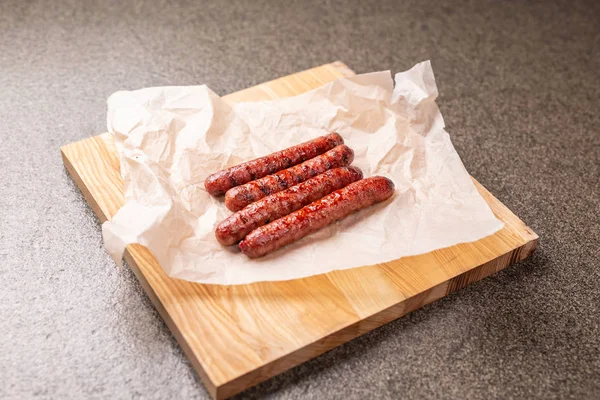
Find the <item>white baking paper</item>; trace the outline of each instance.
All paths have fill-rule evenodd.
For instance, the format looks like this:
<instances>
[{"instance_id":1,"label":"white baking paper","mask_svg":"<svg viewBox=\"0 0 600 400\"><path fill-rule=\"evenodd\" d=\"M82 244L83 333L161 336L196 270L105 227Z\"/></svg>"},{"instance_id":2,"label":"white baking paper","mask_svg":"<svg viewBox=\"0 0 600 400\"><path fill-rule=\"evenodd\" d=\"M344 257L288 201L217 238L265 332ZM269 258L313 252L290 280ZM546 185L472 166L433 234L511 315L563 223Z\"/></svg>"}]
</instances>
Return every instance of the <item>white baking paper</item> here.
<instances>
[{"instance_id":1,"label":"white baking paper","mask_svg":"<svg viewBox=\"0 0 600 400\"><path fill-rule=\"evenodd\" d=\"M336 270L375 264L479 239L497 231L503 227L476 189L444 129L444 121L435 101L438 94L430 62L423 62L395 76L395 86L389 71L366 74L341 79L296 97L251 103L228 104L206 86L160 87L114 93L108 100L108 127L117 145L125 188L126 203L111 220L103 224L105 246L119 265L126 244L138 243L148 247L169 276L202 283L231 284L294 279ZM226 167L312 139L335 130L355 152L354 164L363 170L365 176L381 175L391 178L397 187L391 200L360 212L261 259L248 259L235 246L223 247L214 239L215 226L230 214L222 200L209 195L202 184L207 176Z\"/></svg>"}]
</instances>

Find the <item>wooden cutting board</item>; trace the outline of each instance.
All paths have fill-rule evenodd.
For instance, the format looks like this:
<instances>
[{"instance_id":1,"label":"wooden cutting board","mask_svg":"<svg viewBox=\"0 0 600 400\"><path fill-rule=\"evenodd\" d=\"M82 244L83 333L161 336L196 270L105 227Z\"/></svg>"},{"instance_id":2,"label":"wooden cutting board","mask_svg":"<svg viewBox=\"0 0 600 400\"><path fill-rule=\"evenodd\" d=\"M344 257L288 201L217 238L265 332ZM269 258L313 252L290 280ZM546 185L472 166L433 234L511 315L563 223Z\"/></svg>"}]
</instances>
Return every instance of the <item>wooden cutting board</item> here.
<instances>
[{"instance_id":1,"label":"wooden cutting board","mask_svg":"<svg viewBox=\"0 0 600 400\"><path fill-rule=\"evenodd\" d=\"M125 258L214 398L226 398L346 342L529 256L537 246L538 236L507 208L476 181L477 187L497 217L505 223L505 227L495 234L473 243L461 244L422 255L404 258L387 263L335 272L298 280L230 286L196 284L167 277L154 257L144 246L128 245ZM109 220L124 203L123 186L117 155L110 135L103 134L61 147L63 161L68 171L101 221ZM323 85L340 77L355 75L350 69L339 61L282 78L225 96L231 102L263 100L296 95Z\"/></svg>"}]
</instances>

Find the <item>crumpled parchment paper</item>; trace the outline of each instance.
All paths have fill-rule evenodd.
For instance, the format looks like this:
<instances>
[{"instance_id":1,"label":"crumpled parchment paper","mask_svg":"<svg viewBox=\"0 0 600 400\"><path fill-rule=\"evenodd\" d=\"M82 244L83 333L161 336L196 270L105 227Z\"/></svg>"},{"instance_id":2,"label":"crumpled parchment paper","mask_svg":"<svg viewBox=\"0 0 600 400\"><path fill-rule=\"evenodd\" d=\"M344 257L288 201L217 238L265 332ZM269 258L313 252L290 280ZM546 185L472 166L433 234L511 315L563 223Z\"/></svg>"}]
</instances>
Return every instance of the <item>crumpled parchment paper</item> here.
<instances>
[{"instance_id":1,"label":"crumpled parchment paper","mask_svg":"<svg viewBox=\"0 0 600 400\"><path fill-rule=\"evenodd\" d=\"M438 94L430 62L423 62L395 76L395 86L389 71L371 73L341 79L296 97L251 103L228 104L206 86L160 87L114 93L108 100L108 127L115 139L125 185L126 203L111 220L103 224L103 237L108 250L119 265L127 243L138 243L148 247L169 276L202 283L233 284L301 278L334 270L375 264L479 239L495 232L503 227L476 189L444 129L444 121L435 101ZM237 246L222 247L214 237L215 226L230 214L220 198L212 198L202 184L208 175L226 167L306 141L332 131L338 131L355 153L354 164L363 170L365 176L381 175L392 178L397 188L391 200L355 214L264 258L251 260L238 251Z\"/></svg>"}]
</instances>

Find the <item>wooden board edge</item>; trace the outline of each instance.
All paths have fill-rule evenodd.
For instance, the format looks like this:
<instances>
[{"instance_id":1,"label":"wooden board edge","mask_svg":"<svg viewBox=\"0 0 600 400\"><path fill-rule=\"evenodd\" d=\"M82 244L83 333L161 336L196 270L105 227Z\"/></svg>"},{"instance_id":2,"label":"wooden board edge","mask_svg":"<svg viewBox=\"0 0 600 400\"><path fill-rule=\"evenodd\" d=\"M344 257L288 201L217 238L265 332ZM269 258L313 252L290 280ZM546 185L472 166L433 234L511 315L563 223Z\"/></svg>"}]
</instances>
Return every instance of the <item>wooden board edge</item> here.
<instances>
[{"instance_id":1,"label":"wooden board edge","mask_svg":"<svg viewBox=\"0 0 600 400\"><path fill-rule=\"evenodd\" d=\"M259 368L217 387L215 399L219 400L226 399L320 355L384 325L426 305L440 299L473 283L492 275L513 264L527 258L537 249L538 239L536 238L490 261L454 277L431 288L379 312L330 334L304 347L282 356Z\"/></svg>"},{"instance_id":2,"label":"wooden board edge","mask_svg":"<svg viewBox=\"0 0 600 400\"><path fill-rule=\"evenodd\" d=\"M355 71L354 71L346 65L346 64L339 60L338 60L326 65L330 65L337 70L345 77L352 77L356 75Z\"/></svg>"},{"instance_id":3,"label":"wooden board edge","mask_svg":"<svg viewBox=\"0 0 600 400\"><path fill-rule=\"evenodd\" d=\"M474 183L476 188L493 211L492 203L496 205L496 209L502 211L502 215L496 215L496 217L512 228L510 232L517 232L521 238L526 242L537 240L539 240L539 236L519 217L508 207L497 198L484 186L480 183L472 175L471 178ZM512 222L509 225L508 222Z\"/></svg>"},{"instance_id":4,"label":"wooden board edge","mask_svg":"<svg viewBox=\"0 0 600 400\"><path fill-rule=\"evenodd\" d=\"M222 99L228 102L251 102L269 100L274 99L271 87L283 84L302 76L310 76L313 71L318 70L321 74L325 73L330 74L330 78L334 78L320 83L324 84L331 82L337 79L351 77L357 75L350 68L340 61L334 61L334 62L321 65L264 82L251 87L247 88L228 94L221 96ZM287 95L281 95L274 96L281 98L293 95L298 95L290 93ZM307 86L306 91L316 89L316 87L308 88ZM251 91L253 96L249 97L246 95Z\"/></svg>"},{"instance_id":5,"label":"wooden board edge","mask_svg":"<svg viewBox=\"0 0 600 400\"><path fill-rule=\"evenodd\" d=\"M186 341L162 303L127 249L124 255L125 260L133 271L140 284L163 320L181 347L184 353L201 379L206 389L213 398L217 398L217 388L214 383L210 380L207 374L201 366L199 361ZM68 150L67 145L60 148L65 168L80 190L96 216L100 219L101 223L107 220L107 216L102 211L89 191L84 184L76 169L68 158Z\"/></svg>"},{"instance_id":6,"label":"wooden board edge","mask_svg":"<svg viewBox=\"0 0 600 400\"><path fill-rule=\"evenodd\" d=\"M140 269L128 250L126 250L124 256L125 260L133 271L145 292L171 332L182 349L185 355L194 369L198 374L205 387L213 399L218 399L217 387L209 377L207 373L202 366L199 360L171 317L148 281Z\"/></svg>"},{"instance_id":7,"label":"wooden board edge","mask_svg":"<svg viewBox=\"0 0 600 400\"><path fill-rule=\"evenodd\" d=\"M94 213L99 219L101 223L105 222L109 217L103 212L101 208L85 185L76 168L71 162L68 156L68 146L74 145L73 143L61 147L60 149L64 165L68 173L75 183L92 209Z\"/></svg>"}]
</instances>

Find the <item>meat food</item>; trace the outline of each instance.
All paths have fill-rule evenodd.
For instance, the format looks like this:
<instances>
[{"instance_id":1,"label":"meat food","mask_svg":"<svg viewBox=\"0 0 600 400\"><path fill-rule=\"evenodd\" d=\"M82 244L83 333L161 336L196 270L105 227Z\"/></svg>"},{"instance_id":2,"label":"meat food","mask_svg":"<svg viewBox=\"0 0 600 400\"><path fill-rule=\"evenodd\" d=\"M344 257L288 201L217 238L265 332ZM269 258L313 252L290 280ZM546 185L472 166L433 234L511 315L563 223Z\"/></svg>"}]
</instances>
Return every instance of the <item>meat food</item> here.
<instances>
[{"instance_id":1,"label":"meat food","mask_svg":"<svg viewBox=\"0 0 600 400\"><path fill-rule=\"evenodd\" d=\"M339 134L334 132L266 156L243 163L215 173L209 176L205 181L204 185L209 194L215 196L219 196L224 194L233 187L244 184L253 180L258 179L298 164L328 151L335 147L344 143L343 139Z\"/></svg>"},{"instance_id":2,"label":"meat food","mask_svg":"<svg viewBox=\"0 0 600 400\"><path fill-rule=\"evenodd\" d=\"M384 177L377 176L360 180L330 194L306 206L299 210L256 229L249 234L239 243L239 247L244 254L251 258L255 258L263 256L282 247L300 239L328 225L349 215L354 212L390 198L394 192L394 185L392 181Z\"/></svg>"},{"instance_id":3,"label":"meat food","mask_svg":"<svg viewBox=\"0 0 600 400\"><path fill-rule=\"evenodd\" d=\"M219 224L216 229L215 236L222 245L232 245L243 239L248 233L261 226L291 213L319 199L328 194L362 178L362 172L357 167L344 167L331 169L306 181L274 194L265 197L249 205L243 209L233 214Z\"/></svg>"},{"instance_id":4,"label":"meat food","mask_svg":"<svg viewBox=\"0 0 600 400\"><path fill-rule=\"evenodd\" d=\"M307 161L289 168L264 177L231 189L225 195L225 206L232 211L238 211L250 204L260 199L272 194L286 189L316 176L324 172L329 169L346 166L350 165L354 158L354 151L345 145L340 145L322 154L317 156Z\"/></svg>"}]
</instances>

